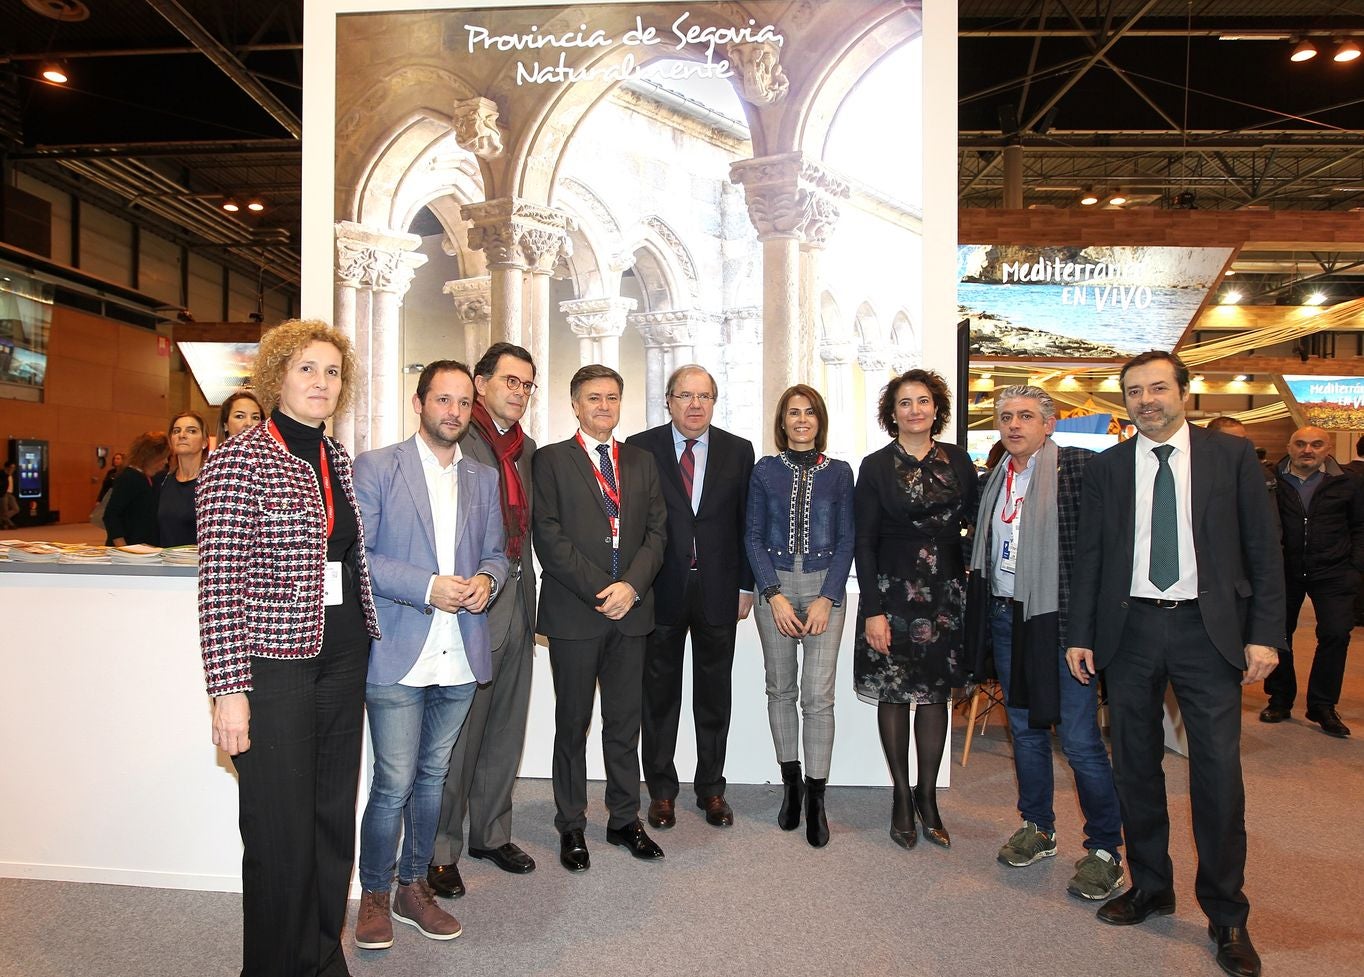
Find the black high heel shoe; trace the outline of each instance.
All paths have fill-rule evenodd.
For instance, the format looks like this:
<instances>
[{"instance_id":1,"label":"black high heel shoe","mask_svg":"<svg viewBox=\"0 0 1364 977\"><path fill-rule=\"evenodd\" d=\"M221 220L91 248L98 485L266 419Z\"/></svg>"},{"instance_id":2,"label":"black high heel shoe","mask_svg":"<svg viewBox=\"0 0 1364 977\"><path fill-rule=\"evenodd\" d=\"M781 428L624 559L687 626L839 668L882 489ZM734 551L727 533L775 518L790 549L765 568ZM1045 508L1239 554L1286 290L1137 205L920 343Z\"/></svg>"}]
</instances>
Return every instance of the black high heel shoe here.
<instances>
[{"instance_id":1,"label":"black high heel shoe","mask_svg":"<svg viewBox=\"0 0 1364 977\"><path fill-rule=\"evenodd\" d=\"M914 805L911 794L908 790L902 798L898 791L894 794L891 822L889 833L892 840L901 847L907 850L912 849L916 846L918 838L916 830ZM907 823L908 827L899 827Z\"/></svg>"},{"instance_id":2,"label":"black high heel shoe","mask_svg":"<svg viewBox=\"0 0 1364 977\"><path fill-rule=\"evenodd\" d=\"M951 848L951 839L943 824L939 813L936 809L936 796L934 797L933 824L925 812L925 804L920 798L920 786L916 785L912 793L915 808L922 826L922 832L924 839L944 848Z\"/></svg>"}]
</instances>

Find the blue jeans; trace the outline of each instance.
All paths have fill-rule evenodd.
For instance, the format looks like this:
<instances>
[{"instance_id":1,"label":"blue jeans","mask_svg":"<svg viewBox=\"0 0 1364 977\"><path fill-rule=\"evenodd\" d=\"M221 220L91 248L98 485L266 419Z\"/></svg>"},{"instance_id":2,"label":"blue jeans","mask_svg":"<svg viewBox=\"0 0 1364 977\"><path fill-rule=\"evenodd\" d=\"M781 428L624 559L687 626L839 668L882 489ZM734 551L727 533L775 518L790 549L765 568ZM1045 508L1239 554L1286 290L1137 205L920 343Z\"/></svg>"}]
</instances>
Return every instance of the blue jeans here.
<instances>
[{"instance_id":1,"label":"blue jeans","mask_svg":"<svg viewBox=\"0 0 1364 977\"><path fill-rule=\"evenodd\" d=\"M1122 841L1120 811L1111 763L1097 724L1097 681L1084 685L1074 679L1064 663L1064 652L1057 648L1057 666L1060 671L1060 723L1057 728L1063 751L1072 769L1085 823L1086 849L1103 849L1117 857ZM1027 709L1007 707L1013 743L1014 762L1019 789L1018 808L1022 817L1048 833L1055 831L1053 757L1050 729L1030 729ZM990 619L994 659L1007 702L1011 678L1013 609L1012 603L991 598Z\"/></svg>"},{"instance_id":2,"label":"blue jeans","mask_svg":"<svg viewBox=\"0 0 1364 977\"><path fill-rule=\"evenodd\" d=\"M399 833L403 836L401 857L396 866L400 882L425 878L431 855L452 748L468 713L477 685L472 682L454 686L366 685L366 702L374 759L372 783L361 826L359 872L363 890L387 892L393 880Z\"/></svg>"}]
</instances>

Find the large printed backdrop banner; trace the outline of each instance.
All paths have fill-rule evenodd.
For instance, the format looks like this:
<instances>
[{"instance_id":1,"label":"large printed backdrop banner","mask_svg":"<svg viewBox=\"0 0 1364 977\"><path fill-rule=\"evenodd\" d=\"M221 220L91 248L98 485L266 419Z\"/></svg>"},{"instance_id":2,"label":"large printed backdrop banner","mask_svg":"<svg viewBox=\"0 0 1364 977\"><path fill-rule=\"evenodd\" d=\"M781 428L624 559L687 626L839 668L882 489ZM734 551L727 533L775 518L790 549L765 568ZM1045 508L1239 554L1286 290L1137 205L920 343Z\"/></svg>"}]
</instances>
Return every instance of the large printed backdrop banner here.
<instances>
[{"instance_id":1,"label":"large printed backdrop banner","mask_svg":"<svg viewBox=\"0 0 1364 977\"><path fill-rule=\"evenodd\" d=\"M542 384L523 423L542 444L572 435L567 379L583 363L606 362L626 378L620 436L665 422L664 383L676 366L700 362L718 379L715 424L752 440L760 455L772 451L771 413L786 386L805 381L823 392L830 408L829 453L853 463L886 441L874 422L874 401L889 377L914 364L955 376L953 134L954 77L955 3L934 11L940 44L925 44L925 16L920 3L884 0L488 5L374 4L338 0L328 23L310 8L310 51L333 29L335 61L326 61L334 91L334 319L355 341L366 375L352 414L337 421L338 434L360 452L415 432L409 401L420 364L443 357L474 361L491 341L508 340L532 350ZM750 621L741 626L735 675L732 780L760 781L772 778L758 639ZM871 714L841 681L836 782L885 783ZM548 670L539 667L523 774L547 776L553 700ZM932 100L925 98L924 77L935 76ZM929 117L943 131L926 138Z\"/></svg>"}]
</instances>

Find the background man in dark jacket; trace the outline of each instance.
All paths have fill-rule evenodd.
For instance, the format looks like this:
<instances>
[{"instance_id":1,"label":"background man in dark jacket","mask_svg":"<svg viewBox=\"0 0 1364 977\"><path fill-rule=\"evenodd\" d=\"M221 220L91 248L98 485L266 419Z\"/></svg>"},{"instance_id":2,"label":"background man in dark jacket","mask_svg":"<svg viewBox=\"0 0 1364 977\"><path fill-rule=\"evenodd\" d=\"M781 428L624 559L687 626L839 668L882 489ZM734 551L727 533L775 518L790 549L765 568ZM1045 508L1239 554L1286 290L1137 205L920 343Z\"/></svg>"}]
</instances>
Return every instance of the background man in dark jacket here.
<instances>
[{"instance_id":1,"label":"background man in dark jacket","mask_svg":"<svg viewBox=\"0 0 1364 977\"><path fill-rule=\"evenodd\" d=\"M1304 597L1310 596L1317 621L1317 648L1308 683L1306 718L1320 725L1325 734L1348 738L1350 731L1336 712L1364 561L1364 482L1341 468L1329 454L1330 435L1320 427L1308 426L1296 430L1288 443L1288 454L1278 465L1277 501L1282 529L1286 590L1288 647L1281 653L1279 664L1263 683L1270 702L1260 714L1261 722L1276 723L1288 719L1298 690L1291 643Z\"/></svg>"}]
</instances>

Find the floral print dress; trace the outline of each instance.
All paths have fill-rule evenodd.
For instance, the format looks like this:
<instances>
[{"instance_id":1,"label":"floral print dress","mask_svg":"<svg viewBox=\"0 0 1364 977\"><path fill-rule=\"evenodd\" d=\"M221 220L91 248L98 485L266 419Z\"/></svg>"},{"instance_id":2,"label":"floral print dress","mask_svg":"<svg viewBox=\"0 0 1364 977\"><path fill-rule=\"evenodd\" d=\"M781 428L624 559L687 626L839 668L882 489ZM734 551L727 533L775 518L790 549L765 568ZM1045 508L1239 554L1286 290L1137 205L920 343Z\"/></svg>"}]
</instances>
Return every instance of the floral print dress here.
<instances>
[{"instance_id":1,"label":"floral print dress","mask_svg":"<svg viewBox=\"0 0 1364 977\"><path fill-rule=\"evenodd\" d=\"M976 511L977 486L968 457L955 445L937 444L922 462L909 456L896 441L864 459L855 495L857 575L862 592L853 657L855 689L860 696L879 701L923 704L947 702L952 689L966 684L963 636L965 592L965 542L962 533ZM865 638L865 618L884 613L891 627L890 655L883 655L871 648Z\"/></svg>"}]
</instances>

